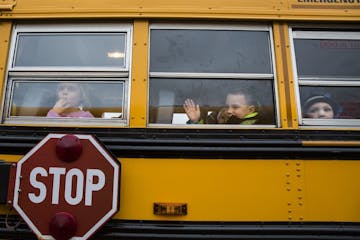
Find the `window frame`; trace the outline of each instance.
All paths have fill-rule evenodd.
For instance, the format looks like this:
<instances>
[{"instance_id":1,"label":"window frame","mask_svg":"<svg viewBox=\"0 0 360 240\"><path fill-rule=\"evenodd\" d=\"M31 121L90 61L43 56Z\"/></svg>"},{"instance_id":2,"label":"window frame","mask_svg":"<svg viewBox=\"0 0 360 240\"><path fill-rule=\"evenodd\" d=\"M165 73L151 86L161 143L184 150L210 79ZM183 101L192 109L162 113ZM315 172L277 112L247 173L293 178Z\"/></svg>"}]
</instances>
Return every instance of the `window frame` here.
<instances>
[{"instance_id":1,"label":"window frame","mask_svg":"<svg viewBox=\"0 0 360 240\"><path fill-rule=\"evenodd\" d=\"M277 80L273 33L271 25L263 24L264 25L256 24L242 24L238 23L230 24L220 24L216 23L212 24L171 23L154 23L149 25L149 48L148 61L149 59L148 70L149 78L148 91L147 126L156 128L160 127L173 128L210 128L208 129L217 128L230 128L232 129L237 128L241 129L246 128L279 128L280 124L279 119L280 119ZM183 79L227 79L248 80L255 79L272 81L273 89L274 112L275 124L263 125L251 125L229 124L172 124L150 123L150 109L149 105L150 101L150 82L152 78L175 78L180 80ZM252 74L246 73L203 73L181 72L150 72L150 64L151 34L151 30L163 30L206 30L241 31L265 31L269 33L269 49L270 61L272 73L268 74L260 74L256 73Z\"/></svg>"},{"instance_id":2,"label":"window frame","mask_svg":"<svg viewBox=\"0 0 360 240\"><path fill-rule=\"evenodd\" d=\"M333 127L360 127L360 119L344 119L340 118L330 119L317 119L305 118L303 117L300 92L301 86L326 87L360 87L360 77L331 77L327 76L299 77L297 66L295 51L295 39L319 39L330 40L334 39L339 40L360 40L360 29L342 29L322 28L317 30L301 27L303 28L298 28L291 26L289 28L290 45L294 82L296 103L297 107L298 121L301 128L326 127L332 126Z\"/></svg>"},{"instance_id":3,"label":"window frame","mask_svg":"<svg viewBox=\"0 0 360 240\"><path fill-rule=\"evenodd\" d=\"M52 125L75 125L94 126L101 125L121 127L129 126L131 69L132 44L133 32L133 25L125 22L123 23L65 23L32 24L20 23L13 26L12 35L9 51L9 57L6 71L5 82L5 86L3 92L3 110L1 113L2 124L9 124ZM123 111L123 119L87 118L46 118L46 116L12 116L8 113L11 109L11 93L12 84L16 78L31 82L31 80L37 82L42 81L53 82L66 81L79 81L90 84L97 82L118 81L123 84L123 102L118 104L124 106ZM60 66L62 67L35 66L23 67L14 66L15 61L16 47L19 34L25 34L23 33L36 35L40 34L73 33L77 34L86 33L96 34L109 33L120 33L125 35L125 58L124 62L125 66L121 68L117 67L96 66L86 67Z\"/></svg>"}]
</instances>

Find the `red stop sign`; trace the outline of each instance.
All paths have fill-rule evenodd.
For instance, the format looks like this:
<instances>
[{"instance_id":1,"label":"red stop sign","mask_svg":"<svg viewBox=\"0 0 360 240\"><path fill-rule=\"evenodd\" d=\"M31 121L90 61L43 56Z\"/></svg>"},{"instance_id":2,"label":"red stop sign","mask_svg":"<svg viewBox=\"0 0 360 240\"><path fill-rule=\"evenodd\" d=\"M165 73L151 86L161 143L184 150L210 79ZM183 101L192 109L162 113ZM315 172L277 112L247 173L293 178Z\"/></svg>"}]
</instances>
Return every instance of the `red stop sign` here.
<instances>
[{"instance_id":1,"label":"red stop sign","mask_svg":"<svg viewBox=\"0 0 360 240\"><path fill-rule=\"evenodd\" d=\"M37 235L45 239L57 238L62 239L73 237L72 239L87 239L118 211L120 165L95 138L90 135L79 135L49 134L17 163L13 206L34 232ZM58 224L62 226L70 223L70 228L56 229ZM64 231L72 231L67 238ZM60 236L54 236L58 230Z\"/></svg>"}]
</instances>

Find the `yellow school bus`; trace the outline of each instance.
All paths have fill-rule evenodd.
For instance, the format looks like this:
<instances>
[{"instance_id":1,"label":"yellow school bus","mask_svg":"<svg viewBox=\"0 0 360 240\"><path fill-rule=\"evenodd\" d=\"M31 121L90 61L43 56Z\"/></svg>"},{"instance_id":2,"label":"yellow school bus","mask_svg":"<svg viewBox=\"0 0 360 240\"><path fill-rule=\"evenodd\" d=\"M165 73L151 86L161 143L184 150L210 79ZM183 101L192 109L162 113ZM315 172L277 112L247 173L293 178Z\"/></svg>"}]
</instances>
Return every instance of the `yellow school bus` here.
<instances>
[{"instance_id":1,"label":"yellow school bus","mask_svg":"<svg viewBox=\"0 0 360 240\"><path fill-rule=\"evenodd\" d=\"M121 163L120 210L94 235L93 239L297 239L360 239L360 0L210 0L186 1L64 0L58 1L2 0L0 4L0 76L1 100L0 145L1 174L0 239L37 239L30 229L23 223L7 201L8 168L11 162L16 162L49 133L90 134L95 135ZM65 101L61 96L67 88L78 94L71 106L69 94Z\"/></svg>"}]
</instances>

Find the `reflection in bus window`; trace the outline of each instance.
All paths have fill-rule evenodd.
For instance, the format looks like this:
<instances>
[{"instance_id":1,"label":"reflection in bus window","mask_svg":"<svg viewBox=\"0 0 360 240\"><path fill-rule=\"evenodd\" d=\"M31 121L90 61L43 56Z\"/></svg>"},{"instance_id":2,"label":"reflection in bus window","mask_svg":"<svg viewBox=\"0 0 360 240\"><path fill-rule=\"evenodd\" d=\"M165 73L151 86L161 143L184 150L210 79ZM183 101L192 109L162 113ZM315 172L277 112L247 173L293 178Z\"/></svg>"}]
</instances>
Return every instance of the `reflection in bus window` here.
<instances>
[{"instance_id":1,"label":"reflection in bus window","mask_svg":"<svg viewBox=\"0 0 360 240\"><path fill-rule=\"evenodd\" d=\"M302 116L305 118L316 118L309 114L310 107L317 103L326 103L326 104L322 104L323 111L329 110L326 106L330 107L333 113L333 118L338 119L360 119L360 89L353 87L322 87L304 86L300 88L300 94L302 105ZM320 112L320 104L318 104L318 109ZM329 117L321 117L324 118L331 118ZM316 109L312 109L313 111Z\"/></svg>"},{"instance_id":2,"label":"reflection in bus window","mask_svg":"<svg viewBox=\"0 0 360 240\"><path fill-rule=\"evenodd\" d=\"M197 105L199 105L200 112L199 121L210 124L218 123L223 124L251 124L253 119L258 119L253 124L275 124L273 93L272 81L260 80L242 80L240 81L225 79L152 79L150 86L150 123L177 124L186 124L190 119L188 117L184 108L184 103L186 99L191 99ZM231 99L229 93L236 94L235 88L244 93L252 93L254 101L249 103L254 107L253 112L256 112L256 118L251 118L251 112L248 118L249 122L227 113L231 111L230 107L234 107L234 104L230 104Z\"/></svg>"},{"instance_id":3,"label":"reflection in bus window","mask_svg":"<svg viewBox=\"0 0 360 240\"><path fill-rule=\"evenodd\" d=\"M124 83L119 81L115 82L91 82L69 81L56 82L54 81L34 81L12 80L13 85L11 94L10 113L10 117L28 116L37 117L63 117L114 118L123 119L124 99Z\"/></svg>"}]
</instances>

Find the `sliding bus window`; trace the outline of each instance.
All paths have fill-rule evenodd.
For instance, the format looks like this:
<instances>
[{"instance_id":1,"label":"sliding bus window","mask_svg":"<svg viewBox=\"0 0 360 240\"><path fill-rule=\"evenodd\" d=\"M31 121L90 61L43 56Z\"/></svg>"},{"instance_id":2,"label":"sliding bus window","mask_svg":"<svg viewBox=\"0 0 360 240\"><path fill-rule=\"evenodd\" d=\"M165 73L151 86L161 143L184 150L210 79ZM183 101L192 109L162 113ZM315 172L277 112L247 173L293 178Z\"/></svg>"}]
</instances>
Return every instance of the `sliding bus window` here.
<instances>
[{"instance_id":1,"label":"sliding bus window","mask_svg":"<svg viewBox=\"0 0 360 240\"><path fill-rule=\"evenodd\" d=\"M297 88L299 111L299 121L301 125L319 125L360 126L360 96L359 92L360 88L360 32L352 31L318 31L292 30L293 42L293 48L295 67L295 77L297 81Z\"/></svg>"},{"instance_id":2,"label":"sliding bus window","mask_svg":"<svg viewBox=\"0 0 360 240\"><path fill-rule=\"evenodd\" d=\"M13 66L16 67L87 67L110 67L125 68L125 46L126 34L122 33L45 33L47 34L20 33L17 37L17 44ZM119 57L115 57L117 53Z\"/></svg>"},{"instance_id":3,"label":"sliding bus window","mask_svg":"<svg viewBox=\"0 0 360 240\"><path fill-rule=\"evenodd\" d=\"M31 117L42 118L40 117L55 118L99 118L101 119L116 118L123 121L124 97L125 81L116 80L112 81L99 79L98 81L79 81L79 79L69 79L61 81L45 80L35 80L29 81L25 79L14 78L16 79L11 79L8 92L9 106L7 115L12 119Z\"/></svg>"},{"instance_id":4,"label":"sliding bus window","mask_svg":"<svg viewBox=\"0 0 360 240\"><path fill-rule=\"evenodd\" d=\"M271 31L270 27L248 26L169 25L152 25L150 31L150 73L149 96L149 124L164 124L183 125L193 123L205 123L196 125L198 127L213 124L261 125L276 126L276 98L273 65ZM231 111L229 105L229 94L237 96L242 93L246 93L247 99L252 98L251 103L242 102L242 104L254 106L251 111L242 116ZM184 104L187 99L192 101L195 106L199 105L200 117L198 122L191 121L186 113Z\"/></svg>"},{"instance_id":5,"label":"sliding bus window","mask_svg":"<svg viewBox=\"0 0 360 240\"><path fill-rule=\"evenodd\" d=\"M3 121L7 123L66 124L111 124L128 125L128 99L129 65L131 53L130 42L131 44L132 26L127 24L24 24L14 26L10 53L11 57L8 65L3 117Z\"/></svg>"}]
</instances>

